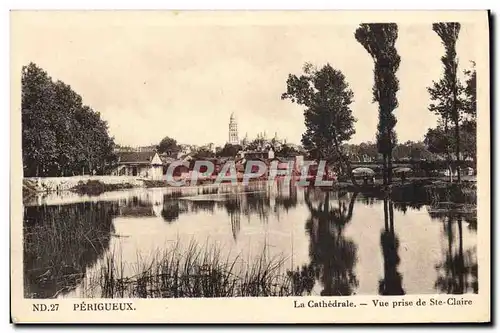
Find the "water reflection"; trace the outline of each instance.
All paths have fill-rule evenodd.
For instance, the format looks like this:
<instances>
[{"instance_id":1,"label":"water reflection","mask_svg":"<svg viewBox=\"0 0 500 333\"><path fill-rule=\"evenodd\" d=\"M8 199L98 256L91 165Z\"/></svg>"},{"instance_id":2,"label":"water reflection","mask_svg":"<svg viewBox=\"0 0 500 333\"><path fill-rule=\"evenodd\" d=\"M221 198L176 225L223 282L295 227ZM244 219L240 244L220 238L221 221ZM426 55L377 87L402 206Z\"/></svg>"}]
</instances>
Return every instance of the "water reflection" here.
<instances>
[{"instance_id":1,"label":"water reflection","mask_svg":"<svg viewBox=\"0 0 500 333\"><path fill-rule=\"evenodd\" d=\"M381 233L381 246L383 255L384 267L384 278L379 281L379 295L404 295L405 292L402 286L402 276L398 271L398 266L400 262L400 258L398 253L399 247L399 240L395 232L394 219L394 214L393 201L384 198L384 228Z\"/></svg>"},{"instance_id":2,"label":"water reflection","mask_svg":"<svg viewBox=\"0 0 500 333\"><path fill-rule=\"evenodd\" d=\"M393 202L393 205L395 209L404 213L406 213L407 212L409 208L413 210L419 210L423 208L424 206L425 205L419 202Z\"/></svg>"},{"instance_id":3,"label":"water reflection","mask_svg":"<svg viewBox=\"0 0 500 333\"><path fill-rule=\"evenodd\" d=\"M61 206L50 206L26 207L24 211L24 231L23 254L25 298L51 298L66 294L75 288L80 283L86 272L103 254L108 248L111 236L114 232L112 217L117 211L117 203L103 202L92 203L88 202Z\"/></svg>"},{"instance_id":4,"label":"water reflection","mask_svg":"<svg viewBox=\"0 0 500 333\"><path fill-rule=\"evenodd\" d=\"M463 231L465 220L463 214L449 212L440 214L433 214L435 218L439 218L443 224L443 232L446 236L446 249L444 252L444 258L442 262L436 266L439 275L435 284L436 289L442 293L455 294L461 294L469 292L478 293L478 268L476 247L464 250L464 238ZM472 228L476 228L475 219L468 218L471 222Z\"/></svg>"},{"instance_id":5,"label":"water reflection","mask_svg":"<svg viewBox=\"0 0 500 333\"><path fill-rule=\"evenodd\" d=\"M163 204L161 212L161 216L165 221L170 223L178 220L180 215L183 213L187 213L189 210L187 203L187 202L180 200L168 200L163 203Z\"/></svg>"},{"instance_id":6,"label":"water reflection","mask_svg":"<svg viewBox=\"0 0 500 333\"><path fill-rule=\"evenodd\" d=\"M298 203L298 196L297 191L298 191L296 186L278 186L276 195L275 200L275 212L279 213L283 208L287 213L291 209L296 207Z\"/></svg>"},{"instance_id":7,"label":"water reflection","mask_svg":"<svg viewBox=\"0 0 500 333\"><path fill-rule=\"evenodd\" d=\"M307 189L305 195L305 202L309 211L310 215L306 222L305 227L310 238L309 249L310 263L299 268L289 274L293 277L295 288L310 294L314 285L313 279L321 280L322 288L320 295L325 296L342 296L354 294L354 289L359 285L354 269L357 259L357 246L351 239L347 239L343 234L344 228L352 219L354 206L357 194L351 196L348 207L345 201L339 197L335 206L331 206L331 193L314 191ZM322 195L323 199L318 200Z\"/></svg>"},{"instance_id":8,"label":"water reflection","mask_svg":"<svg viewBox=\"0 0 500 333\"><path fill-rule=\"evenodd\" d=\"M235 198L227 200L222 204L230 218L230 221L233 238L236 242L238 234L241 228L241 218L242 210L240 200L234 199Z\"/></svg>"},{"instance_id":9,"label":"water reflection","mask_svg":"<svg viewBox=\"0 0 500 333\"><path fill-rule=\"evenodd\" d=\"M265 244L272 255L284 254L288 258L282 269L292 281L295 293L334 296L361 294L397 295L440 292L454 294L478 292L476 241L477 219L476 214L447 209L432 209L419 203L395 202L361 194L330 191L284 184L252 184L248 186L229 186L217 188L155 189L130 190L112 194L111 199L104 196L87 201L60 204L62 197L55 205L27 206L24 213L24 280L26 297L49 298L67 294L81 284L82 278L98 267L103 254L109 253L119 246L124 249L124 260L134 266L138 251L147 254L181 238L185 245L192 236L201 244L209 238L226 250L242 254L242 258L251 258ZM80 196L77 200L90 200Z\"/></svg>"}]
</instances>

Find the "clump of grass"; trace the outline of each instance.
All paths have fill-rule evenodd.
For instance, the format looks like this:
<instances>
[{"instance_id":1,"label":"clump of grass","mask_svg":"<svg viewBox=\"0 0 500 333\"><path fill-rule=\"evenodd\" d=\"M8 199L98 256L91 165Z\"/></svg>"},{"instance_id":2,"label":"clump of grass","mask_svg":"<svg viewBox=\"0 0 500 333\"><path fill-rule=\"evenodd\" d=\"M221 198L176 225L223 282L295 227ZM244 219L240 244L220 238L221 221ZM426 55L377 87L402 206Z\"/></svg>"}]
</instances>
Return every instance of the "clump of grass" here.
<instances>
[{"instance_id":1,"label":"clump of grass","mask_svg":"<svg viewBox=\"0 0 500 333\"><path fill-rule=\"evenodd\" d=\"M99 286L92 286L89 290L101 289L100 295L86 295L86 297L99 296L109 298L121 297L144 298L175 298L198 297L240 297L285 296L298 295L302 294L302 289L295 286L293 277L284 270L285 257L280 256L268 258L265 247L260 255L252 261L243 261L239 255L232 259L229 254L225 256L221 254L221 248L215 245L203 246L191 241L187 249L181 249L178 243L166 249L158 251L149 259L138 256L133 276L125 276L122 262L115 251L109 252L103 261L97 277L91 280Z\"/></svg>"},{"instance_id":2,"label":"clump of grass","mask_svg":"<svg viewBox=\"0 0 500 333\"><path fill-rule=\"evenodd\" d=\"M88 180L85 184L82 180L75 186L71 190L80 194L94 195L98 195L103 193L107 191L112 191L124 189L130 189L135 187L131 183L108 184L104 183L98 180Z\"/></svg>"}]
</instances>

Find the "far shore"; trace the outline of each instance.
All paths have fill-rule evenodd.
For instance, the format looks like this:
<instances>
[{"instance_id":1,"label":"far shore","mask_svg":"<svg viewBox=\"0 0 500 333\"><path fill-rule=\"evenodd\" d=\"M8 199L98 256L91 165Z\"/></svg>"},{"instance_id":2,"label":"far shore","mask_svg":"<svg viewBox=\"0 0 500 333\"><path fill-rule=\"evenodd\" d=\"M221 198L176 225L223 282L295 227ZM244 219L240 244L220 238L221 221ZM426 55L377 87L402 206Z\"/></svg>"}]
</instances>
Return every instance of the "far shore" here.
<instances>
[{"instance_id":1,"label":"far shore","mask_svg":"<svg viewBox=\"0 0 500 333\"><path fill-rule=\"evenodd\" d=\"M460 183L451 183L444 177L435 178L425 177L409 177L404 182L396 178L390 186L384 186L381 179L377 179L372 183L365 184L361 179L358 184L354 184L350 181L334 181L333 186L319 187L323 190L335 190L345 192L360 192L366 195L380 199L389 198L395 201L406 202L416 202L424 204L436 204L442 202L449 202L463 204L476 204L476 185L474 180L467 177ZM96 196L106 192L117 191L138 188L155 188L174 187L165 180L152 180L133 177L119 177L105 176L85 177L41 178L36 180L32 178L24 178L23 183L23 197L28 200L40 194L69 191L74 193L83 195ZM214 185L216 179L199 179L195 186L190 186L189 182L178 188L187 187L209 187ZM251 182L267 182L262 178L251 179ZM238 178L237 184L242 185L242 178ZM223 185L231 185L231 181L225 181ZM285 178L277 176L276 181ZM310 177L311 184L314 178Z\"/></svg>"}]
</instances>

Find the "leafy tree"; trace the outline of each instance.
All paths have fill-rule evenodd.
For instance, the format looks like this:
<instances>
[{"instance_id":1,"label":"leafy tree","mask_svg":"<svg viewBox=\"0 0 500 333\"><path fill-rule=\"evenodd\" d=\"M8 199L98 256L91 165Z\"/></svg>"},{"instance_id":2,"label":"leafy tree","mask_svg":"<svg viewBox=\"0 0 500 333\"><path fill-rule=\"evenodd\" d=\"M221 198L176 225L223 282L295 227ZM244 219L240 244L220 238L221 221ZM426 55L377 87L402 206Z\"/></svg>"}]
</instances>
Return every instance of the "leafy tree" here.
<instances>
[{"instance_id":1,"label":"leafy tree","mask_svg":"<svg viewBox=\"0 0 500 333\"><path fill-rule=\"evenodd\" d=\"M438 114L441 118L446 132L448 131L448 125L450 122L454 125L455 153L458 167L457 178L459 183L461 179L460 174L460 125L461 117L464 109L460 96L464 89L458 80L457 75L458 60L456 56L456 44L460 30L460 23L454 22L442 22L433 24L432 28L440 38L445 49L445 55L441 58L444 68L444 76L437 82L433 82L433 86L428 88L432 100L439 103L428 106L430 111Z\"/></svg>"},{"instance_id":2,"label":"leafy tree","mask_svg":"<svg viewBox=\"0 0 500 333\"><path fill-rule=\"evenodd\" d=\"M476 139L477 135L476 114L477 114L476 93L476 74L475 63L472 61L472 69L463 71L466 76L464 93L465 97L464 99L465 111L468 116L468 119L463 120L461 128L461 134L463 145L463 149L466 155L474 160L474 164L476 167L477 157L477 144Z\"/></svg>"},{"instance_id":3,"label":"leafy tree","mask_svg":"<svg viewBox=\"0 0 500 333\"><path fill-rule=\"evenodd\" d=\"M206 158L210 158L215 157L215 154L213 152L206 148L202 148L198 150L193 156L195 158L201 159Z\"/></svg>"},{"instance_id":4,"label":"leafy tree","mask_svg":"<svg viewBox=\"0 0 500 333\"><path fill-rule=\"evenodd\" d=\"M424 142L430 152L438 154L442 154L447 152L449 145L449 132L445 130L442 126L439 126L435 128L429 128L425 136Z\"/></svg>"},{"instance_id":5,"label":"leafy tree","mask_svg":"<svg viewBox=\"0 0 500 333\"><path fill-rule=\"evenodd\" d=\"M83 104L81 96L72 90L70 86L60 81L54 82L46 72L33 63L22 68L22 138L24 175L28 177L39 176L68 176L83 173L105 173L111 168L116 160L113 150L115 141L109 136L107 123L100 118L100 114Z\"/></svg>"},{"instance_id":6,"label":"leafy tree","mask_svg":"<svg viewBox=\"0 0 500 333\"><path fill-rule=\"evenodd\" d=\"M464 93L465 95L464 105L465 107L465 112L469 115L474 119L476 118L476 111L477 107L476 102L476 75L475 62L472 62L472 69L466 70L464 72L465 76L466 76Z\"/></svg>"},{"instance_id":7,"label":"leafy tree","mask_svg":"<svg viewBox=\"0 0 500 333\"><path fill-rule=\"evenodd\" d=\"M438 154L444 154L455 147L456 143L454 134L449 131L445 130L443 126L440 126L428 129L427 133L426 133L424 142L430 152ZM476 163L477 154L476 141L476 122L473 120L466 120L460 125L461 147L461 152L464 158L471 158L474 162L474 166ZM450 169L452 164L447 164Z\"/></svg>"},{"instance_id":8,"label":"leafy tree","mask_svg":"<svg viewBox=\"0 0 500 333\"><path fill-rule=\"evenodd\" d=\"M179 149L179 147L176 140L167 136L160 141L160 142L158 146L158 152L161 153L165 153L169 152L178 151Z\"/></svg>"},{"instance_id":9,"label":"leafy tree","mask_svg":"<svg viewBox=\"0 0 500 333\"><path fill-rule=\"evenodd\" d=\"M339 171L347 172L354 181L349 161L342 148L342 144L350 139L355 132L354 125L355 119L350 108L354 95L341 71L335 69L328 63L319 70L306 62L303 69L304 73L299 76L289 74L287 81L287 92L282 94L281 99L289 99L294 103L305 106L304 112L306 131L302 136L302 144L311 157L318 159L323 159L335 165Z\"/></svg>"},{"instance_id":10,"label":"leafy tree","mask_svg":"<svg viewBox=\"0 0 500 333\"><path fill-rule=\"evenodd\" d=\"M285 144L281 147L281 149L275 154L278 156L285 157L296 156L300 154L300 152L292 146Z\"/></svg>"},{"instance_id":11,"label":"leafy tree","mask_svg":"<svg viewBox=\"0 0 500 333\"><path fill-rule=\"evenodd\" d=\"M379 120L377 134L377 142L378 150L383 156L384 180L384 184L390 184L392 181L392 150L396 143L396 135L394 129L397 121L393 113L398 106L396 94L399 89L399 82L395 74L399 68L400 58L395 47L395 43L398 36L398 28L396 23L374 23L372 24L361 24L355 33L355 38L367 51L374 61L374 72L373 101L378 102L379 108Z\"/></svg>"},{"instance_id":12,"label":"leafy tree","mask_svg":"<svg viewBox=\"0 0 500 333\"><path fill-rule=\"evenodd\" d=\"M470 157L474 162L474 166L476 166L477 158L477 126L475 120L465 120L461 125L460 130L461 134L462 149L464 157Z\"/></svg>"},{"instance_id":13,"label":"leafy tree","mask_svg":"<svg viewBox=\"0 0 500 333\"><path fill-rule=\"evenodd\" d=\"M221 153L223 148L219 146L218 145L215 149L215 155L217 156L221 156Z\"/></svg>"},{"instance_id":14,"label":"leafy tree","mask_svg":"<svg viewBox=\"0 0 500 333\"><path fill-rule=\"evenodd\" d=\"M224 157L235 157L240 150L242 150L242 147L239 145L233 145L229 143L226 143L226 144L222 149L219 154L219 156Z\"/></svg>"},{"instance_id":15,"label":"leafy tree","mask_svg":"<svg viewBox=\"0 0 500 333\"><path fill-rule=\"evenodd\" d=\"M377 145L371 142L363 142L359 144L343 144L343 148L349 156L350 161L354 162L358 162L365 161L366 158L372 161L376 161L379 159L379 155Z\"/></svg>"},{"instance_id":16,"label":"leafy tree","mask_svg":"<svg viewBox=\"0 0 500 333\"><path fill-rule=\"evenodd\" d=\"M407 141L407 142L396 145L393 151L393 156L395 160L409 159L410 160L425 160L429 159L433 155L428 151L424 142L419 142Z\"/></svg>"}]
</instances>

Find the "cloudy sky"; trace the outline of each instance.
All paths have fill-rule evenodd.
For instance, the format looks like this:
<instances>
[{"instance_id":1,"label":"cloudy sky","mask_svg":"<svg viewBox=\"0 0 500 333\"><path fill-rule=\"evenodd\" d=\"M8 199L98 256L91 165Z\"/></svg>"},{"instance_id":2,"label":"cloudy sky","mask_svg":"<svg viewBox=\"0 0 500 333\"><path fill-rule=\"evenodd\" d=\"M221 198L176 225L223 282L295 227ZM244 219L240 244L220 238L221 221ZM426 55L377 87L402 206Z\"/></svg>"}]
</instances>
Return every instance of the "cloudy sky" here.
<instances>
[{"instance_id":1,"label":"cloudy sky","mask_svg":"<svg viewBox=\"0 0 500 333\"><path fill-rule=\"evenodd\" d=\"M246 17L177 13L128 13L96 12L92 13L21 13L13 16L12 29L13 71L20 70L22 65L34 62L48 72L53 79L62 80L82 96L85 103L101 113L117 143L136 146L157 143L167 134L182 143L203 144L211 142L221 145L227 141L229 115L234 112L238 121L240 137L248 133L250 138L263 131L299 144L304 128L302 108L280 98L286 87L288 73L300 74L303 64L308 61L318 66L328 63L343 72L354 93L353 114L358 120L352 142L374 141L377 121L377 106L372 103L373 60L353 36L359 22L321 17L281 19L268 15L267 19L257 16ZM428 127L436 126L436 119L427 109L429 99L426 87L442 73L440 58L444 51L439 38L431 29L431 23L420 23L406 20L399 24L399 36L396 46L402 60L397 75L400 79L399 104L396 114L398 121L396 129L400 141L421 140ZM461 69L470 66L469 61L474 60L476 25L463 21L457 48Z\"/></svg>"}]
</instances>

